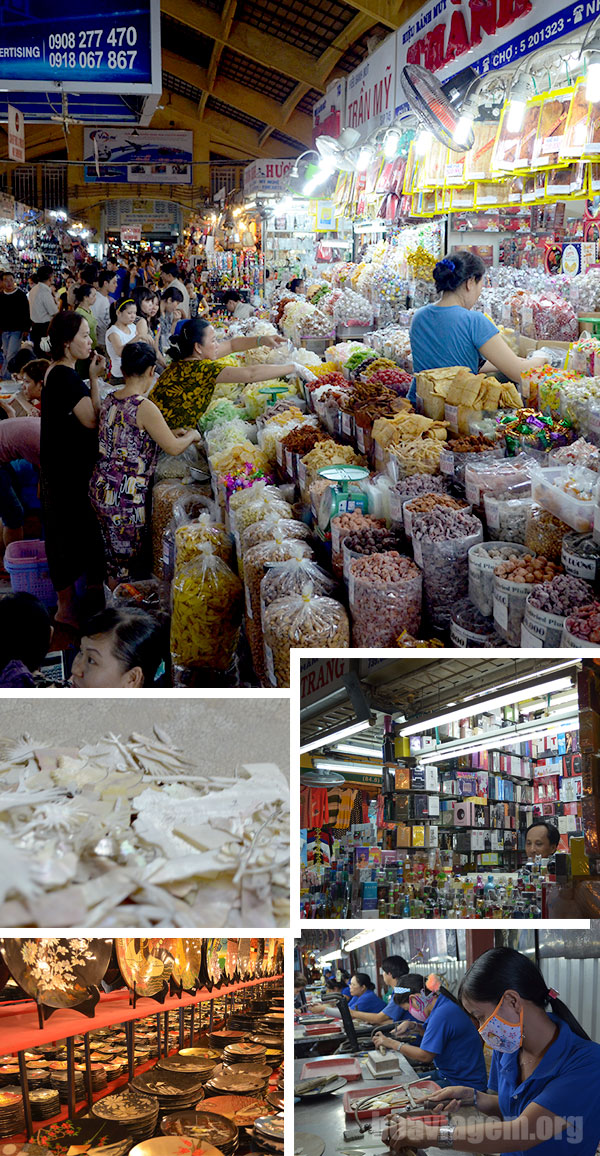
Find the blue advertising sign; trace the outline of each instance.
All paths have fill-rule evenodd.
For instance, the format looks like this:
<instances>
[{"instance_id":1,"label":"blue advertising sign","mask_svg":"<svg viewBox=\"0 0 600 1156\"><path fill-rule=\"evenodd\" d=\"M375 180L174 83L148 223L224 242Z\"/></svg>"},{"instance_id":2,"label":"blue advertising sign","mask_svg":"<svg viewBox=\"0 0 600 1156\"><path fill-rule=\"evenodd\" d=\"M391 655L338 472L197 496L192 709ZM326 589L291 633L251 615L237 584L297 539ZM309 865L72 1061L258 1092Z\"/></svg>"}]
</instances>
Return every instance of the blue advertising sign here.
<instances>
[{"instance_id":1,"label":"blue advertising sign","mask_svg":"<svg viewBox=\"0 0 600 1156\"><path fill-rule=\"evenodd\" d=\"M78 92L95 91L127 93L161 92L160 43L160 0L109 0L103 4L95 0L62 0L55 8L45 0L21 0L18 6L1 1L0 6L0 87L10 90L53 90L58 84L66 91Z\"/></svg>"}]
</instances>

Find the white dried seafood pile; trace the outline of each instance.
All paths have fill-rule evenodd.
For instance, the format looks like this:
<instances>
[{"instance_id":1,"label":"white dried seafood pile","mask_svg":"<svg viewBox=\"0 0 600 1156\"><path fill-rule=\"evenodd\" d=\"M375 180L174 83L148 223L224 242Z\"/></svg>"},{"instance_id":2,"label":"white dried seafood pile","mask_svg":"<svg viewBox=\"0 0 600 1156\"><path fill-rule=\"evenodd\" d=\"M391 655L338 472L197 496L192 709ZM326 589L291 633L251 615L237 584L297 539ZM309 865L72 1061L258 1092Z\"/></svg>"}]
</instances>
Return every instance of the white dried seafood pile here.
<instances>
[{"instance_id":1,"label":"white dried seafood pile","mask_svg":"<svg viewBox=\"0 0 600 1156\"><path fill-rule=\"evenodd\" d=\"M208 770L189 760L160 727L150 737L134 733L126 740L113 734L78 749L45 746L25 735L19 742L0 740L0 869L0 925L5 926L105 927L140 926L286 926L289 922L289 784L274 764L252 764L226 770L213 766Z\"/></svg>"}]
</instances>

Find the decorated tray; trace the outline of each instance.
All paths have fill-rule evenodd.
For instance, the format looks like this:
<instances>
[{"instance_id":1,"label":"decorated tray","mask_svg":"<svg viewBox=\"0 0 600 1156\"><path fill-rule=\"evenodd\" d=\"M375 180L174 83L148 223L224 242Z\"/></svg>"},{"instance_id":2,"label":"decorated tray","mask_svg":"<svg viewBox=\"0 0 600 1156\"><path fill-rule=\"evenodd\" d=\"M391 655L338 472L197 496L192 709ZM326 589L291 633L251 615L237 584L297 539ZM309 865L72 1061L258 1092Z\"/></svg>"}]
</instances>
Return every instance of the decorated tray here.
<instances>
[{"instance_id":1,"label":"decorated tray","mask_svg":"<svg viewBox=\"0 0 600 1156\"><path fill-rule=\"evenodd\" d=\"M111 945L110 940L98 939L62 939L58 938L42 939L5 938L0 941L0 953L14 979L27 994L41 1003L54 1008L70 1008L84 1003L95 995L110 961Z\"/></svg>"},{"instance_id":2,"label":"decorated tray","mask_svg":"<svg viewBox=\"0 0 600 1156\"><path fill-rule=\"evenodd\" d=\"M160 993L168 982L173 971L174 961L172 954L162 939L134 938L119 938L116 942L118 963L123 977L127 985L131 990L135 989L137 995L144 997L153 997Z\"/></svg>"},{"instance_id":3,"label":"decorated tray","mask_svg":"<svg viewBox=\"0 0 600 1156\"><path fill-rule=\"evenodd\" d=\"M263 1098L251 1098L247 1096L233 1095L224 1095L204 1100L198 1107L202 1111L215 1112L230 1119L238 1127L251 1126L256 1119L269 1113L269 1106Z\"/></svg>"},{"instance_id":4,"label":"decorated tray","mask_svg":"<svg viewBox=\"0 0 600 1156\"><path fill-rule=\"evenodd\" d=\"M178 1128L182 1130L184 1135L212 1144L220 1148L229 1148L236 1142L238 1135L238 1129L231 1119L219 1114L200 1110L184 1112L163 1117L160 1124L161 1132L166 1135L173 1135L180 1134Z\"/></svg>"},{"instance_id":5,"label":"decorated tray","mask_svg":"<svg viewBox=\"0 0 600 1156\"><path fill-rule=\"evenodd\" d=\"M68 1119L41 1129L36 1134L37 1142L55 1155L71 1152L90 1153L101 1150L105 1156L117 1156L128 1152L132 1144L132 1138L125 1127L91 1117Z\"/></svg>"},{"instance_id":6,"label":"decorated tray","mask_svg":"<svg viewBox=\"0 0 600 1156\"><path fill-rule=\"evenodd\" d=\"M175 983L182 986L184 990L191 992L195 991L200 972L202 956L203 940L195 938L174 938L161 941L171 953L174 961L172 973Z\"/></svg>"}]
</instances>

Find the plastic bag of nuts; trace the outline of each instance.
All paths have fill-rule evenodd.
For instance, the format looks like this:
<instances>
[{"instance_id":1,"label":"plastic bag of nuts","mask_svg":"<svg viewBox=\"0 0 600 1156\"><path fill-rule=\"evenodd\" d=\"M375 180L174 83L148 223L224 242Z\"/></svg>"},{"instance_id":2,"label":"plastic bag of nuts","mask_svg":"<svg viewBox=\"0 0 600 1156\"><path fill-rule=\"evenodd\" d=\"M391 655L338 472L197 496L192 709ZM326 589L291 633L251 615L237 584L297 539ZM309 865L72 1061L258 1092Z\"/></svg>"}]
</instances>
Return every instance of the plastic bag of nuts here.
<instances>
[{"instance_id":1,"label":"plastic bag of nuts","mask_svg":"<svg viewBox=\"0 0 600 1156\"><path fill-rule=\"evenodd\" d=\"M390 514L392 526L402 529L404 524L403 511L404 505L412 499L427 494L444 492L445 480L442 475L414 474L398 480L390 491Z\"/></svg>"},{"instance_id":2,"label":"plastic bag of nuts","mask_svg":"<svg viewBox=\"0 0 600 1156\"><path fill-rule=\"evenodd\" d=\"M399 543L397 537L391 531L381 528L371 528L364 533L355 533L344 538L342 545L343 565L343 575L345 584L349 582L351 562L358 558L370 555L390 552L399 550Z\"/></svg>"},{"instance_id":3,"label":"plastic bag of nuts","mask_svg":"<svg viewBox=\"0 0 600 1156\"><path fill-rule=\"evenodd\" d=\"M553 579L560 569L549 559L527 553L517 559L503 562L494 571L493 615L498 633L512 645L518 647L521 643L521 626L524 616L526 602L533 586Z\"/></svg>"},{"instance_id":4,"label":"plastic bag of nuts","mask_svg":"<svg viewBox=\"0 0 600 1156\"><path fill-rule=\"evenodd\" d=\"M333 597L338 588L338 583L309 556L306 556L299 541L295 551L290 546L290 558L282 562L270 563L260 585L261 619L264 629L264 618L267 607L275 600L295 594L301 594L304 588L310 583L316 596Z\"/></svg>"},{"instance_id":5,"label":"plastic bag of nuts","mask_svg":"<svg viewBox=\"0 0 600 1156\"><path fill-rule=\"evenodd\" d=\"M186 668L203 667L226 672L230 667L236 654L243 611L243 586L239 579L215 553L210 543L204 543L197 559L182 567L173 583L173 607L171 623L171 652L174 665Z\"/></svg>"},{"instance_id":6,"label":"plastic bag of nuts","mask_svg":"<svg viewBox=\"0 0 600 1156\"><path fill-rule=\"evenodd\" d=\"M423 569L424 588L427 608L434 625L445 629L450 623L453 606L467 595L468 583L468 572L467 557L470 548L483 540L483 529L480 520L471 514L460 511L435 509L431 512L420 516L413 528L413 545L415 560Z\"/></svg>"},{"instance_id":7,"label":"plastic bag of nuts","mask_svg":"<svg viewBox=\"0 0 600 1156\"><path fill-rule=\"evenodd\" d=\"M335 577L342 577L343 571L343 539L352 534L363 534L372 529L377 528L384 529L386 525L385 520L376 518L357 509L355 512L338 515L331 520L332 568Z\"/></svg>"},{"instance_id":8,"label":"plastic bag of nuts","mask_svg":"<svg viewBox=\"0 0 600 1156\"><path fill-rule=\"evenodd\" d=\"M422 577L418 568L411 560L394 551L386 553L375 554L353 561L350 566L349 589L349 601L352 619L352 640L354 646L393 647L403 630L414 636L418 635L421 619Z\"/></svg>"},{"instance_id":9,"label":"plastic bag of nuts","mask_svg":"<svg viewBox=\"0 0 600 1156\"><path fill-rule=\"evenodd\" d=\"M465 500L453 498L449 495L441 493L439 494L427 494L410 500L404 506L404 527L407 537L412 538L412 529L414 521L423 514L429 513L438 507L450 510L462 510L471 514L471 506Z\"/></svg>"},{"instance_id":10,"label":"plastic bag of nuts","mask_svg":"<svg viewBox=\"0 0 600 1156\"><path fill-rule=\"evenodd\" d=\"M534 587L527 599L524 618L521 629L521 645L526 646L549 647L560 646L566 619L572 614L577 612L577 608L590 603L593 598L593 587L588 583L568 574L559 574L550 581Z\"/></svg>"},{"instance_id":11,"label":"plastic bag of nuts","mask_svg":"<svg viewBox=\"0 0 600 1156\"><path fill-rule=\"evenodd\" d=\"M246 632L252 654L254 671L262 681L265 675L265 663L261 616L261 583L269 564L286 561L298 557L298 549L306 557L313 557L313 552L308 543L296 540L286 540L281 532L276 530L271 541L260 543L248 550L244 557L244 566L246 609Z\"/></svg>"},{"instance_id":12,"label":"plastic bag of nuts","mask_svg":"<svg viewBox=\"0 0 600 1156\"><path fill-rule=\"evenodd\" d=\"M329 598L315 595L309 582L301 594L295 594L272 601L265 611L264 639L265 647L265 662L270 686L290 687L290 648L295 647L318 648L348 648L350 644L350 627L347 613L342 605Z\"/></svg>"},{"instance_id":13,"label":"plastic bag of nuts","mask_svg":"<svg viewBox=\"0 0 600 1156\"><path fill-rule=\"evenodd\" d=\"M275 530L280 531L285 539L309 540L311 536L310 528L303 522L291 518L283 519L276 515L269 515L268 517L250 525L241 535L241 549L238 555L238 572L243 579L243 558L245 553L254 546L266 541L272 541Z\"/></svg>"},{"instance_id":14,"label":"plastic bag of nuts","mask_svg":"<svg viewBox=\"0 0 600 1156\"><path fill-rule=\"evenodd\" d=\"M533 501L528 511L525 538L525 545L529 551L543 556L555 562L559 562L561 558L563 541L564 537L572 532L570 526Z\"/></svg>"},{"instance_id":15,"label":"plastic bag of nuts","mask_svg":"<svg viewBox=\"0 0 600 1156\"><path fill-rule=\"evenodd\" d=\"M183 482L174 480L156 483L152 492L152 536L153 572L160 581L165 579L163 560L163 538L174 514L175 505L180 499L189 497L190 493L202 499L207 506L211 504L203 494Z\"/></svg>"},{"instance_id":16,"label":"plastic bag of nuts","mask_svg":"<svg viewBox=\"0 0 600 1156\"><path fill-rule=\"evenodd\" d=\"M493 542L477 544L470 549L468 557L469 580L468 585L469 599L484 617L490 618L493 614L493 603L494 571L501 561L517 561L519 556L527 553L525 546L516 545L512 543Z\"/></svg>"}]
</instances>

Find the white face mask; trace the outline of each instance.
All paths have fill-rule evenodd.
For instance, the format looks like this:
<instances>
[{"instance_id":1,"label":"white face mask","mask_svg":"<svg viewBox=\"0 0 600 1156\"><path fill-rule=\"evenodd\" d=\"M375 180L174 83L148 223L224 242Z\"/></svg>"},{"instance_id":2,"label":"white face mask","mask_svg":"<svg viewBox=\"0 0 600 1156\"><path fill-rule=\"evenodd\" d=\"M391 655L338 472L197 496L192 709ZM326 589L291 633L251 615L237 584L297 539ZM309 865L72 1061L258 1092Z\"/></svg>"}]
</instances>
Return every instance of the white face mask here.
<instances>
[{"instance_id":1,"label":"white face mask","mask_svg":"<svg viewBox=\"0 0 600 1156\"><path fill-rule=\"evenodd\" d=\"M504 995L492 1014L478 1031L484 1043L488 1045L492 1050L506 1054L514 1054L521 1048L523 1036L523 1011L521 1007L519 1023L514 1024L504 1020L498 1013L503 1001Z\"/></svg>"}]
</instances>

